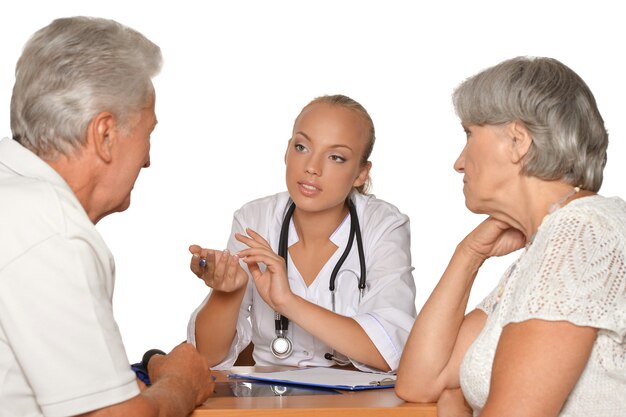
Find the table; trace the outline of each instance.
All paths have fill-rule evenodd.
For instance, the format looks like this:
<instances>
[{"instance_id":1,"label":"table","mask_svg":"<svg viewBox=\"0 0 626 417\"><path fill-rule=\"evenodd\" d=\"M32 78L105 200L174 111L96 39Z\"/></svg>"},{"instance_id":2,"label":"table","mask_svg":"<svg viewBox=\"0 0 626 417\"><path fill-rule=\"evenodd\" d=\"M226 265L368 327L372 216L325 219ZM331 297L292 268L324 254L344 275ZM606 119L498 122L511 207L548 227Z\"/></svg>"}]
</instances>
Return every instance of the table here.
<instances>
[{"instance_id":1,"label":"table","mask_svg":"<svg viewBox=\"0 0 626 417\"><path fill-rule=\"evenodd\" d=\"M417 404L407 403L397 397L393 389L382 389L359 391L341 391L336 395L269 396L261 397L237 397L233 396L229 386L228 374L233 373L266 372L288 369L283 367L239 366L229 371L213 371L216 378L216 395L211 397L201 406L192 413L192 417L206 417L217 416L232 417L236 416L271 417L275 416L286 417L304 417L308 416L323 417L354 417L395 416L436 417L436 404Z\"/></svg>"}]
</instances>

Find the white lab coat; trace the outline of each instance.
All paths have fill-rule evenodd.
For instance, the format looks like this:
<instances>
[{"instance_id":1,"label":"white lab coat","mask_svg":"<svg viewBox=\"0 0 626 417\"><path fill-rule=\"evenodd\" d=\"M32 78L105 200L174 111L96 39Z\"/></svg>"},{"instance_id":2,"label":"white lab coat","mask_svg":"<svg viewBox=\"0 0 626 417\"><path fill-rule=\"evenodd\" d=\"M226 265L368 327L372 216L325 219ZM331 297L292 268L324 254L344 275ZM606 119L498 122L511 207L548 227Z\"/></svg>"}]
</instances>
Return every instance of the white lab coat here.
<instances>
[{"instance_id":1,"label":"white lab coat","mask_svg":"<svg viewBox=\"0 0 626 417\"><path fill-rule=\"evenodd\" d=\"M397 370L401 354L416 316L415 303L415 289L411 263L409 219L394 206L371 195L364 195L354 192L351 197L354 201L361 228L365 256L367 281L364 295L360 301L358 285L360 266L356 239L336 278L335 312L353 318L363 328L393 371ZM231 367L242 350L252 341L255 347L253 356L257 365L331 366L336 363L324 358L325 353L332 352L330 347L292 322L289 323L288 335L293 343L293 353L287 359L278 359L270 352L270 345L275 336L274 311L263 301L250 277L240 310L236 333L227 358L212 369L227 369ZM289 194L285 192L249 202L235 213L228 248L233 254L247 247L233 238L236 232L244 234L247 227L253 229L269 242L274 251L278 251L280 231L289 200ZM349 237L350 219L349 214L329 239L339 247L308 288L289 256L288 263L288 276L291 289L294 293L313 303L332 311L331 293L329 289L329 279L332 271L345 249ZM207 301L208 297L192 315L188 327L188 341L195 344L195 322L197 313ZM288 247L299 240L292 220L290 225ZM358 369L373 370L363 364L352 361Z\"/></svg>"}]
</instances>

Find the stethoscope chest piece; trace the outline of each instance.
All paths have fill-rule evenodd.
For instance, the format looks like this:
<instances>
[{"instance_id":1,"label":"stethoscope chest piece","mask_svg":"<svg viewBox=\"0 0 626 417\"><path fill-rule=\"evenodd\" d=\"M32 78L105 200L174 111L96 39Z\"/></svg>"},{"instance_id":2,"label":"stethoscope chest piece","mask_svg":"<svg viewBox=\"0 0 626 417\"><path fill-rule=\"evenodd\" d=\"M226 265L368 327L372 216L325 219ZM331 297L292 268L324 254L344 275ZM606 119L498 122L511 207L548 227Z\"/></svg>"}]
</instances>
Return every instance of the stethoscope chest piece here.
<instances>
[{"instance_id":1,"label":"stethoscope chest piece","mask_svg":"<svg viewBox=\"0 0 626 417\"><path fill-rule=\"evenodd\" d=\"M272 354L279 359L284 359L290 356L293 350L293 344L287 335L288 325L289 321L287 317L281 315L277 312L274 313L275 319L275 331L276 337L271 341L270 347Z\"/></svg>"},{"instance_id":2,"label":"stethoscope chest piece","mask_svg":"<svg viewBox=\"0 0 626 417\"><path fill-rule=\"evenodd\" d=\"M271 344L271 348L272 354L276 357L280 359L284 359L288 357L292 354L293 349L293 345L290 339L281 335L276 335L278 336L272 340Z\"/></svg>"}]
</instances>

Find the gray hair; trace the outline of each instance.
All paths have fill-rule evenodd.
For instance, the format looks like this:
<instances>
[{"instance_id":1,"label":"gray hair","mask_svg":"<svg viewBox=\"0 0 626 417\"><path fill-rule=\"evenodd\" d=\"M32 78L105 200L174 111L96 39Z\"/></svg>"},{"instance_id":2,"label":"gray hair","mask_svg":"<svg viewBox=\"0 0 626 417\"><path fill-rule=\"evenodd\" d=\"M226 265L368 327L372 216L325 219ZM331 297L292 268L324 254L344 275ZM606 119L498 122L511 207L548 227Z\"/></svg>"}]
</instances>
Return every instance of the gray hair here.
<instances>
[{"instance_id":1,"label":"gray hair","mask_svg":"<svg viewBox=\"0 0 626 417\"><path fill-rule=\"evenodd\" d=\"M373 121L366 109L357 101L347 96L339 94L334 95L328 95L320 96L314 99L305 106L297 117L296 122L304 110L315 103L324 103L349 109L359 114L366 124L368 131L367 143L361 159L361 165L365 165L368 161L373 149L376 137ZM356 187L357 191L362 194L367 194L371 187L371 179L368 174L368 177L363 185Z\"/></svg>"},{"instance_id":2,"label":"gray hair","mask_svg":"<svg viewBox=\"0 0 626 417\"><path fill-rule=\"evenodd\" d=\"M144 107L154 93L151 80L161 70L162 60L160 48L136 31L111 20L85 17L60 18L36 32L27 43L16 66L16 77L11 103L11 128L14 139L41 157L54 158L59 154L71 155L84 145L88 123L99 113L105 111L112 113L123 128L130 115Z\"/></svg>"},{"instance_id":3,"label":"gray hair","mask_svg":"<svg viewBox=\"0 0 626 417\"><path fill-rule=\"evenodd\" d=\"M483 125L500 125L515 121L523 123L532 135L533 143L523 162L522 174L546 180L562 180L590 191L598 191L603 181L603 172L607 157L608 135L593 95L584 81L571 69L555 59L538 57L517 57L500 63L477 74L463 82L453 93L453 103L457 114L464 124Z\"/></svg>"}]
</instances>

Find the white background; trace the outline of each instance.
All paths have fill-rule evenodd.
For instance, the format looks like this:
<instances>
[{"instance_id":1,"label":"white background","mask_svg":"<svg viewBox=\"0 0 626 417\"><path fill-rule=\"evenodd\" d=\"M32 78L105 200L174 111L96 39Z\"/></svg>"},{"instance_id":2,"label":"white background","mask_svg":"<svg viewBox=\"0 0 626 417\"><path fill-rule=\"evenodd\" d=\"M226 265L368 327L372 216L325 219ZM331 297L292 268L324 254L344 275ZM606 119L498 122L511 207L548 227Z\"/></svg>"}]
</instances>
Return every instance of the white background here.
<instances>
[{"instance_id":1,"label":"white background","mask_svg":"<svg viewBox=\"0 0 626 417\"><path fill-rule=\"evenodd\" d=\"M294 118L309 100L323 94L344 93L361 102L371 112L377 131L377 142L372 155L374 194L396 205L411 218L414 273L417 289L416 305L419 310L438 280L457 242L483 218L468 211L464 205L461 177L451 168L466 139L451 106L450 93L462 80L505 59L520 55L550 56L559 59L580 74L593 91L610 133L609 157L601 195L625 197L623 182L626 147L624 121L626 27L618 1L437 1L245 1L67 1L19 1L3 2L0 8L0 136L10 136L9 107L15 63L28 36L58 16L87 15L111 18L136 29L161 46L165 62L162 73L155 79L159 125L152 136L152 165L139 176L130 210L109 216L97 225L117 260L117 282L114 300L115 312L131 361L138 361L145 350L156 347L167 350L185 339L188 316L206 295L207 287L188 270L188 244L195 243L222 249L227 241L233 212L248 200L285 190L283 156ZM475 305L496 282L513 255L488 261L480 272L469 306Z\"/></svg>"}]
</instances>

